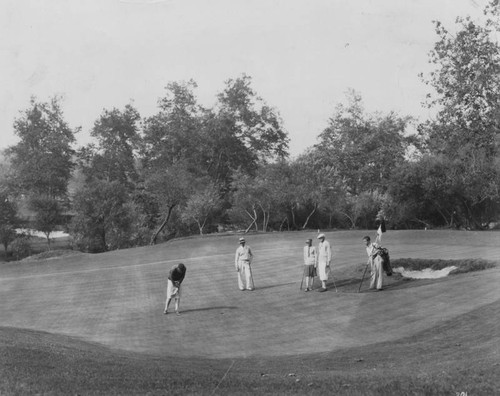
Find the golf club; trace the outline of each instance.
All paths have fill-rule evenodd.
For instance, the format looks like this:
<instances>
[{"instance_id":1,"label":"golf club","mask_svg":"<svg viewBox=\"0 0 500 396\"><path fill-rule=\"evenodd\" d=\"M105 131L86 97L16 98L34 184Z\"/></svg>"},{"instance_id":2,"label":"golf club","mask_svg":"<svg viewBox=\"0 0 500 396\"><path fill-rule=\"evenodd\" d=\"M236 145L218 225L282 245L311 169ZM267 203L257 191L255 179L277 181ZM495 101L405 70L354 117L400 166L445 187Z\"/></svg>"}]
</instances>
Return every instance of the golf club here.
<instances>
[{"instance_id":1,"label":"golf club","mask_svg":"<svg viewBox=\"0 0 500 396\"><path fill-rule=\"evenodd\" d=\"M302 272L302 277L300 287L299 291L300 289L301 291L303 287L303 283L305 274L305 267Z\"/></svg>"},{"instance_id":2,"label":"golf club","mask_svg":"<svg viewBox=\"0 0 500 396\"><path fill-rule=\"evenodd\" d=\"M332 278L332 279L336 292L338 292L335 282L334 278L332 274L333 271L330 270L330 274Z\"/></svg>"},{"instance_id":3,"label":"golf club","mask_svg":"<svg viewBox=\"0 0 500 396\"><path fill-rule=\"evenodd\" d=\"M252 284L252 288L255 289L255 285L253 275L251 268L251 266L249 263L248 267L249 271Z\"/></svg>"},{"instance_id":4,"label":"golf club","mask_svg":"<svg viewBox=\"0 0 500 396\"><path fill-rule=\"evenodd\" d=\"M360 292L361 288L366 272L368 268L369 263L367 263L367 264L364 271L363 276L360 283L359 290L358 288L358 293Z\"/></svg>"}]
</instances>

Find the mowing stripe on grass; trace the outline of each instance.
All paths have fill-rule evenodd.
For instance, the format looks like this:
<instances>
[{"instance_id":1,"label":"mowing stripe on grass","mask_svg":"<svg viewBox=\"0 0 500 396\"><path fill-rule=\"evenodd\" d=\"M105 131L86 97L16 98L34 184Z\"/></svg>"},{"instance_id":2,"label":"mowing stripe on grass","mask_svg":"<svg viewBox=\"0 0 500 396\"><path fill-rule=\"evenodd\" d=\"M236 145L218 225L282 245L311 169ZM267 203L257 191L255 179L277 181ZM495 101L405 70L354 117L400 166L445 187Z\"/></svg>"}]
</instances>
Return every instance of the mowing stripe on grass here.
<instances>
[{"instance_id":1,"label":"mowing stripe on grass","mask_svg":"<svg viewBox=\"0 0 500 396\"><path fill-rule=\"evenodd\" d=\"M62 275L75 274L94 272L99 271L114 270L119 269L139 267L146 266L151 266L163 264L182 262L182 261L187 262L200 260L209 259L217 257L225 257L227 256L234 257L234 254L224 253L226 254L216 254L203 256L193 257L178 258L146 263L134 264L123 265L119 266L103 267L68 271L64 271L40 274L24 275L20 276L2 277L1 276L0 281L4 280L25 279L46 277ZM262 249L261 251L273 251L277 249Z\"/></svg>"}]
</instances>

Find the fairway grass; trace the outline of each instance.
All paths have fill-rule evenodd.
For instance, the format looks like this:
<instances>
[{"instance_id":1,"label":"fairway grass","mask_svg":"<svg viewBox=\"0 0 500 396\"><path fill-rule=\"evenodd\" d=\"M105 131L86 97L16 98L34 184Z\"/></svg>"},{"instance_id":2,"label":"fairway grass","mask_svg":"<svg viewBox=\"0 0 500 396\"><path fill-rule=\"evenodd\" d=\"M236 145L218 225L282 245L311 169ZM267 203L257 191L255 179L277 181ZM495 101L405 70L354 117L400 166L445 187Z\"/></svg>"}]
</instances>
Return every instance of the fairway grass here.
<instances>
[{"instance_id":1,"label":"fairway grass","mask_svg":"<svg viewBox=\"0 0 500 396\"><path fill-rule=\"evenodd\" d=\"M0 381L0 394L131 394L364 394L389 395L412 394L500 394L500 330L498 320L500 312L499 267L431 280L406 280L396 275L386 279L386 288L381 294L368 291L368 280L359 288L366 260L361 238L367 231L326 232L334 251L333 270L327 293L301 293L302 249L305 238L316 236L309 232L257 234L245 236L255 255L253 270L257 291L239 292L233 262L238 236L223 236L179 239L160 245L93 255L78 255L0 265ZM500 261L500 254L495 233L397 231L384 236L384 245L390 249L392 259L457 260L467 258ZM182 261L188 266L180 317L163 315L166 275L171 266Z\"/></svg>"}]
</instances>

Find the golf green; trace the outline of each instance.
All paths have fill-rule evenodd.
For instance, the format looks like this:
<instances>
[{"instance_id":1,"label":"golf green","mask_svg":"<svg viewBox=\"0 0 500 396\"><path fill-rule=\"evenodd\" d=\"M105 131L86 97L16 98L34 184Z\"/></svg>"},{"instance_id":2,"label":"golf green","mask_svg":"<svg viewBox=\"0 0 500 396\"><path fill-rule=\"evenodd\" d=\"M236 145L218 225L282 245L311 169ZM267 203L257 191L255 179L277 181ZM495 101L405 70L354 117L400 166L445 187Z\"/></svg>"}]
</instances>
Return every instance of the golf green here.
<instances>
[{"instance_id":1,"label":"golf green","mask_svg":"<svg viewBox=\"0 0 500 396\"><path fill-rule=\"evenodd\" d=\"M334 231L325 233L333 252L332 272L326 293L300 291L303 264L302 250L306 238L312 237L317 246L316 232L297 232L249 234L245 237L255 256L252 268L256 290L243 292L238 289L234 260L239 235L219 235L178 239L156 246L116 251L98 255L80 254L40 261L5 263L0 266L0 321L3 326L31 329L72 336L118 349L165 356L228 358L281 356L330 351L342 348L373 344L407 337L434 327L449 320L500 300L500 268L432 280L405 280L400 277L385 278L386 286L382 292L369 292L366 278L359 294L358 289L366 261L366 254L361 238L365 235L374 236L374 231ZM481 258L500 261L499 234L493 232L429 231L388 231L383 238L383 245L390 249L391 258L429 258L444 259ZM163 314L167 274L171 267L182 261L187 267L181 303L181 316Z\"/></svg>"}]
</instances>

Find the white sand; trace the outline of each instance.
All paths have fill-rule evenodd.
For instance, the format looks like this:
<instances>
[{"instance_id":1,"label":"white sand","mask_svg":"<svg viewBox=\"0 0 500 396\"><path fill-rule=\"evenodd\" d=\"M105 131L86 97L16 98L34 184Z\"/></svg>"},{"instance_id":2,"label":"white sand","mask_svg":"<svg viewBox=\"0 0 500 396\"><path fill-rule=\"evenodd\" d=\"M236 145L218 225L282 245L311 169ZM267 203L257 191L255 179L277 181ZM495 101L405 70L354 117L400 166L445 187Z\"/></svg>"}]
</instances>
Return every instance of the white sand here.
<instances>
[{"instance_id":1,"label":"white sand","mask_svg":"<svg viewBox=\"0 0 500 396\"><path fill-rule=\"evenodd\" d=\"M431 279L440 278L448 276L450 272L456 269L458 267L453 266L438 270L433 270L428 268L420 271L415 271L405 270L403 267L393 268L393 272L400 273L403 277L415 279Z\"/></svg>"}]
</instances>

